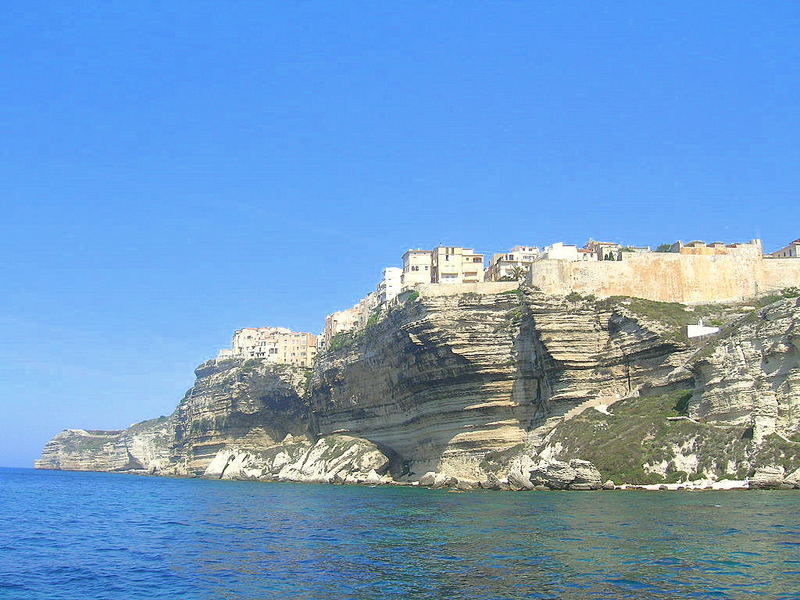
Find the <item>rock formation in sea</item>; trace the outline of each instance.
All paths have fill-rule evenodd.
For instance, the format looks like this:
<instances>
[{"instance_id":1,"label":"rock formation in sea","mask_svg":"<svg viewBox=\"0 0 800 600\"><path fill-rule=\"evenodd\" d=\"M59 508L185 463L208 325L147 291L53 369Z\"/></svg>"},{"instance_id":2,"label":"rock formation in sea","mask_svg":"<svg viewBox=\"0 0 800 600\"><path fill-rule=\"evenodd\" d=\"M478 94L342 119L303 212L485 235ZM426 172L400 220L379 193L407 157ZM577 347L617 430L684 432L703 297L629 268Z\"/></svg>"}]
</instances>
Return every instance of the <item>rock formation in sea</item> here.
<instances>
[{"instance_id":1,"label":"rock formation in sea","mask_svg":"<svg viewBox=\"0 0 800 600\"><path fill-rule=\"evenodd\" d=\"M401 482L500 489L600 489L613 482L650 484L753 478L761 487L790 486L800 465L800 358L797 298L785 298L764 306L726 305L688 306L635 299L548 295L531 288L494 293L424 293L392 308L381 320L319 356L312 370L241 359L210 360L196 369L197 380L172 415L114 432L66 430L47 443L37 468L131 471L218 478L372 483ZM684 327L701 316L721 322L723 331L703 344L689 343Z\"/></svg>"}]
</instances>

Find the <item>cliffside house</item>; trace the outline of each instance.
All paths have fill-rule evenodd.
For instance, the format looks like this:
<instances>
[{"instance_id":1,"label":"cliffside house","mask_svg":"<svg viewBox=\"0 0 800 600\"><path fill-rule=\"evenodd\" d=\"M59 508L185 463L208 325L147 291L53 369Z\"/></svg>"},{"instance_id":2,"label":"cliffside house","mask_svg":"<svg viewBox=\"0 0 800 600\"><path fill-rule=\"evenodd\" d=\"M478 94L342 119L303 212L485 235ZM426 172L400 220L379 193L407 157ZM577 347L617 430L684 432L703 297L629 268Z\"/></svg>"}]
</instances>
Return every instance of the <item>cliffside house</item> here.
<instances>
[{"instance_id":1,"label":"cliffside house","mask_svg":"<svg viewBox=\"0 0 800 600\"><path fill-rule=\"evenodd\" d=\"M620 258L619 254L620 254L621 245L613 242L604 242L596 241L590 238L584 246L584 249L593 252L597 260L609 260L613 257L614 261Z\"/></svg>"},{"instance_id":2,"label":"cliffside house","mask_svg":"<svg viewBox=\"0 0 800 600\"><path fill-rule=\"evenodd\" d=\"M366 325L371 315L380 308L379 296L377 292L372 292L361 299L351 308L335 312L327 316L320 346L320 350L324 349L329 347L332 340L337 334L349 331L363 329Z\"/></svg>"},{"instance_id":3,"label":"cliffside house","mask_svg":"<svg viewBox=\"0 0 800 600\"><path fill-rule=\"evenodd\" d=\"M491 262L484 275L484 281L504 281L513 280L521 269L526 272L533 263L541 258L541 251L538 247L532 246L516 246L506 253L497 253L492 255Z\"/></svg>"},{"instance_id":4,"label":"cliffside house","mask_svg":"<svg viewBox=\"0 0 800 600\"><path fill-rule=\"evenodd\" d=\"M547 260L559 260L574 261L583 260L579 255L577 246L563 243L564 242L557 242L544 248L542 254L542 259Z\"/></svg>"},{"instance_id":5,"label":"cliffside house","mask_svg":"<svg viewBox=\"0 0 800 600\"><path fill-rule=\"evenodd\" d=\"M419 283L431 283L432 252L427 250L415 249L409 249L402 256L403 262L403 266L401 278L401 288L404 289L411 287Z\"/></svg>"},{"instance_id":6,"label":"cliffside house","mask_svg":"<svg viewBox=\"0 0 800 600\"><path fill-rule=\"evenodd\" d=\"M290 331L290 329L278 327L260 327L256 328L244 328L236 331L233 336L231 349L220 350L217 358L228 358L235 357L264 359L270 363L310 367L317 352L317 336L311 333Z\"/></svg>"},{"instance_id":7,"label":"cliffside house","mask_svg":"<svg viewBox=\"0 0 800 600\"><path fill-rule=\"evenodd\" d=\"M431 274L431 283L451 284L468 283L478 283L483 281L484 275L484 255L475 253L473 249L458 247L438 246L432 251Z\"/></svg>"}]
</instances>

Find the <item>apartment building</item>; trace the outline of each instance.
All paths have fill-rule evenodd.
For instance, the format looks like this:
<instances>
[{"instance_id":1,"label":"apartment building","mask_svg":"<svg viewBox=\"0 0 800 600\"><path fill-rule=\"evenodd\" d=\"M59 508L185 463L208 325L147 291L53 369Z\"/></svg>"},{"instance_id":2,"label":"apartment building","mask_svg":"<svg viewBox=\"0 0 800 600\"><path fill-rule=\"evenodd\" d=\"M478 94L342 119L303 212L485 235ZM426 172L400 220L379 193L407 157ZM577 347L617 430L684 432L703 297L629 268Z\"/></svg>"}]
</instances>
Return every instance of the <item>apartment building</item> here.
<instances>
[{"instance_id":1,"label":"apartment building","mask_svg":"<svg viewBox=\"0 0 800 600\"><path fill-rule=\"evenodd\" d=\"M220 350L217 358L226 358L235 357L263 359L270 363L292 365L306 367L311 367L317 351L317 336L310 333L292 331L286 328L276 327L260 327L256 328L244 328L236 331L233 336L231 349Z\"/></svg>"},{"instance_id":2,"label":"apartment building","mask_svg":"<svg viewBox=\"0 0 800 600\"><path fill-rule=\"evenodd\" d=\"M482 282L484 278L484 255L475 253L473 249L460 247L438 246L431 252L431 283L451 284L458 283L475 283Z\"/></svg>"},{"instance_id":3,"label":"apartment building","mask_svg":"<svg viewBox=\"0 0 800 600\"><path fill-rule=\"evenodd\" d=\"M489 266L486 270L484 277L484 281L506 281L516 279L521 271L526 271L537 260L541 259L541 252L538 247L526 246L516 246L506 253L497 253L492 255L491 261Z\"/></svg>"}]
</instances>

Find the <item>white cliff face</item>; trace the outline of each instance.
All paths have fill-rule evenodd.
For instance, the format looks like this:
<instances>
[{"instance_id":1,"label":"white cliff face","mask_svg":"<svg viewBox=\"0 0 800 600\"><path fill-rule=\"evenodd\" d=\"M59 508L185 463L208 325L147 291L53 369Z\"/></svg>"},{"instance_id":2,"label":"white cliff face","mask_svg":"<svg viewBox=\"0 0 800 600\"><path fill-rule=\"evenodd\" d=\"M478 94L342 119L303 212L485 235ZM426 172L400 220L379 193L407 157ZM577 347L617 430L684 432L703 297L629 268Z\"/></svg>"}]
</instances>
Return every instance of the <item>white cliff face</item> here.
<instances>
[{"instance_id":1,"label":"white cliff face","mask_svg":"<svg viewBox=\"0 0 800 600\"><path fill-rule=\"evenodd\" d=\"M754 443L760 443L773 434L800 439L800 343L800 299L787 299L750 314L737 323L729 334L710 346L693 364L695 391L690 408L690 416L708 422L751 426Z\"/></svg>"},{"instance_id":2,"label":"white cliff face","mask_svg":"<svg viewBox=\"0 0 800 600\"><path fill-rule=\"evenodd\" d=\"M204 477L227 479L252 479L328 483L380 483L391 480L384 477L388 472L390 461L373 443L348 436L335 435L325 437L312 444L306 440L299 442L293 439L261 452L227 448L218 452L205 471Z\"/></svg>"}]
</instances>

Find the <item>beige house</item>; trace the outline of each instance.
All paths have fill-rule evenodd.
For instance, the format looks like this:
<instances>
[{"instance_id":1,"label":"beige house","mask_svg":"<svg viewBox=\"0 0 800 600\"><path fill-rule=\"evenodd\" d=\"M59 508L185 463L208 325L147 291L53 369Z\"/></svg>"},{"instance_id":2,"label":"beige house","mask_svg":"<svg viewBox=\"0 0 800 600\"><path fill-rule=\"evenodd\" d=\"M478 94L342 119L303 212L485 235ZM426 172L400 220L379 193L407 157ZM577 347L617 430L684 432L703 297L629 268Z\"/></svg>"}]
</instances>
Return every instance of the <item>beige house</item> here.
<instances>
[{"instance_id":1,"label":"beige house","mask_svg":"<svg viewBox=\"0 0 800 600\"><path fill-rule=\"evenodd\" d=\"M520 270L527 271L530 266L537 260L541 259L541 252L538 247L524 246L516 246L506 253L493 254L490 265L486 270L484 277L484 281L504 281L513 280Z\"/></svg>"},{"instance_id":2,"label":"beige house","mask_svg":"<svg viewBox=\"0 0 800 600\"><path fill-rule=\"evenodd\" d=\"M612 256L614 260L618 260L621 246L617 243L613 242L604 242L596 241L590 238L585 245L583 249L593 252L596 260L609 260Z\"/></svg>"},{"instance_id":3,"label":"beige house","mask_svg":"<svg viewBox=\"0 0 800 600\"><path fill-rule=\"evenodd\" d=\"M218 358L230 358L235 357L263 359L270 363L292 365L306 367L311 367L317 351L317 336L310 333L292 331L286 328L274 327L243 328L236 331L233 337L231 349L224 349L219 352Z\"/></svg>"},{"instance_id":4,"label":"beige house","mask_svg":"<svg viewBox=\"0 0 800 600\"><path fill-rule=\"evenodd\" d=\"M356 307L336 312L326 316L325 325L322 336L321 345L321 349L327 348L336 334L354 329L356 328L359 321L357 309L357 304Z\"/></svg>"},{"instance_id":5,"label":"beige house","mask_svg":"<svg viewBox=\"0 0 800 600\"><path fill-rule=\"evenodd\" d=\"M417 249L409 249L403 255L403 266L401 278L401 286L403 289L411 287L419 283L431 283L432 251Z\"/></svg>"},{"instance_id":6,"label":"beige house","mask_svg":"<svg viewBox=\"0 0 800 600\"><path fill-rule=\"evenodd\" d=\"M473 249L458 247L437 246L431 253L431 283L451 284L470 283L477 283L482 282L484 277L484 254L476 254Z\"/></svg>"}]
</instances>

